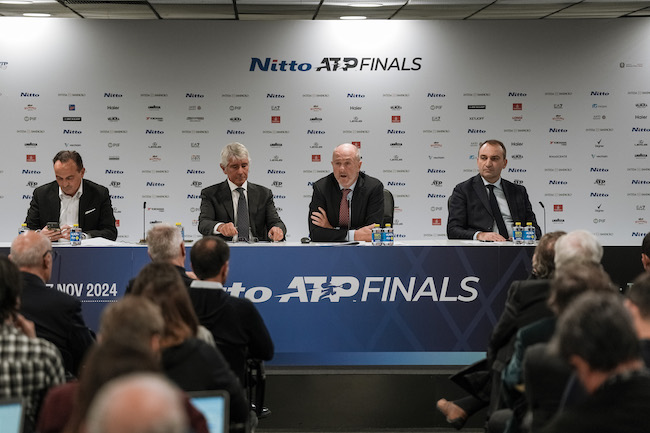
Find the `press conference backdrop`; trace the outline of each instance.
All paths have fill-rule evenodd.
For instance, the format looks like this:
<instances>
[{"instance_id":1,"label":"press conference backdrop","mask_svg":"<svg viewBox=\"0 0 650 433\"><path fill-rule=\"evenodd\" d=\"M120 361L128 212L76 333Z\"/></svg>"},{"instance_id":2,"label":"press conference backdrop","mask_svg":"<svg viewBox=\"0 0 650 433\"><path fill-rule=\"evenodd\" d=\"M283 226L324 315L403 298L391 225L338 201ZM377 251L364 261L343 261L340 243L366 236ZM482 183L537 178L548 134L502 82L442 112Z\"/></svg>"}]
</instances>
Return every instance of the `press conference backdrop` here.
<instances>
[{"instance_id":1,"label":"press conference backdrop","mask_svg":"<svg viewBox=\"0 0 650 433\"><path fill-rule=\"evenodd\" d=\"M638 245L647 230L646 210L650 199L650 168L648 162L650 83L650 23L647 19L447 22L423 21L316 22L122 21L0 18L0 127L3 152L0 164L1 239L12 239L26 214L34 187L53 180L51 158L60 149L78 150L85 159L86 177L110 188L121 241L137 241L155 221L183 222L188 239L196 238L201 188L225 179L218 165L219 152L227 142L242 141L252 153L250 180L273 188L275 202L293 241L307 234L307 209L314 181L330 172L331 149L343 142L355 142L362 150L364 171L381 179L396 197L395 229L397 240L444 239L447 200L455 184L475 174L478 143L497 137L507 145L509 163L502 176L527 188L540 224L544 227L544 204L547 230L588 228L606 245Z\"/></svg>"}]
</instances>

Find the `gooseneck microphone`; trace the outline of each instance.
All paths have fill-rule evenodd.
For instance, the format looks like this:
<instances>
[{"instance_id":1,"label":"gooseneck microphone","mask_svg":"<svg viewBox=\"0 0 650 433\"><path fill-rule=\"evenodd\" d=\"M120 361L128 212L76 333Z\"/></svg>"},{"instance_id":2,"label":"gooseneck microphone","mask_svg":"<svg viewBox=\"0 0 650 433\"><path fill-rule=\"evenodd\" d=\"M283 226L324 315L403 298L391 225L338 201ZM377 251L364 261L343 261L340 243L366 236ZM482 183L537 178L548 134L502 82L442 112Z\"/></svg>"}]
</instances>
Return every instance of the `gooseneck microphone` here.
<instances>
[{"instance_id":1,"label":"gooseneck microphone","mask_svg":"<svg viewBox=\"0 0 650 433\"><path fill-rule=\"evenodd\" d=\"M351 198L352 193L351 191L350 195L349 193L346 198L348 202L348 233L346 237L347 238L349 237L349 235L351 228L351 221L352 223L351 214L351 204L352 196ZM349 240L354 241L354 239L347 239Z\"/></svg>"},{"instance_id":2,"label":"gooseneck microphone","mask_svg":"<svg viewBox=\"0 0 650 433\"><path fill-rule=\"evenodd\" d=\"M543 210L544 222L544 233L542 234L546 234L546 212L544 204L540 201L539 202L539 203Z\"/></svg>"},{"instance_id":3,"label":"gooseneck microphone","mask_svg":"<svg viewBox=\"0 0 650 433\"><path fill-rule=\"evenodd\" d=\"M146 201L144 201L143 204L143 236L141 240L140 239L140 244L145 244L146 242Z\"/></svg>"}]
</instances>

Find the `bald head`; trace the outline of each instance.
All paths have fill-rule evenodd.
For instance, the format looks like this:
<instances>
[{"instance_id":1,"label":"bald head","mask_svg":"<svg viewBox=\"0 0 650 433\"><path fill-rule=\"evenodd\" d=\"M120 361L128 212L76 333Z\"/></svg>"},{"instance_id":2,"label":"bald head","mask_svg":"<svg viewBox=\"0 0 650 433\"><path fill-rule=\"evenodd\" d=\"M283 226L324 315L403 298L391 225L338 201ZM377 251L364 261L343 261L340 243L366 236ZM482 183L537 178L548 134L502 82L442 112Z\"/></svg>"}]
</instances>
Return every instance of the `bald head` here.
<instances>
[{"instance_id":1,"label":"bald head","mask_svg":"<svg viewBox=\"0 0 650 433\"><path fill-rule=\"evenodd\" d=\"M338 183L344 188L348 188L354 184L358 177L362 163L361 161L359 149L351 143L345 143L335 147L332 158L332 166L334 175Z\"/></svg>"},{"instance_id":2,"label":"bald head","mask_svg":"<svg viewBox=\"0 0 650 433\"><path fill-rule=\"evenodd\" d=\"M189 429L188 421L179 389L166 379L161 376L153 374L134 374L113 380L103 387L94 399L89 411L87 419L87 433L186 433Z\"/></svg>"},{"instance_id":3,"label":"bald head","mask_svg":"<svg viewBox=\"0 0 650 433\"><path fill-rule=\"evenodd\" d=\"M35 274L45 281L50 279L52 267L52 254L47 254L52 248L51 241L44 235L35 231L28 231L15 238L11 245L9 257L21 271L28 272Z\"/></svg>"}]
</instances>

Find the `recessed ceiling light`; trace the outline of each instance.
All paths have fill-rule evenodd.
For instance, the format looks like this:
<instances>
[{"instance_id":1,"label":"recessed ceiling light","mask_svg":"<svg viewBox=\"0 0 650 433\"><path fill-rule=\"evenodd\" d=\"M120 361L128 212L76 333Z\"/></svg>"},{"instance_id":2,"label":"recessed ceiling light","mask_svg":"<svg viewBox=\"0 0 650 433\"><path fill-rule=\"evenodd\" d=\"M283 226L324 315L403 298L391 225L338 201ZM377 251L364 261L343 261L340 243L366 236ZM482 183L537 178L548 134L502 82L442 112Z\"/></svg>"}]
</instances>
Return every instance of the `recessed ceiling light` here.
<instances>
[{"instance_id":1,"label":"recessed ceiling light","mask_svg":"<svg viewBox=\"0 0 650 433\"><path fill-rule=\"evenodd\" d=\"M379 7L383 6L383 4L381 3L376 3L365 2L361 3L350 3L346 5L350 7L368 8Z\"/></svg>"},{"instance_id":2,"label":"recessed ceiling light","mask_svg":"<svg viewBox=\"0 0 650 433\"><path fill-rule=\"evenodd\" d=\"M364 16L341 16L340 19L343 20L364 20L368 17Z\"/></svg>"},{"instance_id":3,"label":"recessed ceiling light","mask_svg":"<svg viewBox=\"0 0 650 433\"><path fill-rule=\"evenodd\" d=\"M23 16L28 17L50 17L51 15L52 14L42 13L23 13Z\"/></svg>"}]
</instances>

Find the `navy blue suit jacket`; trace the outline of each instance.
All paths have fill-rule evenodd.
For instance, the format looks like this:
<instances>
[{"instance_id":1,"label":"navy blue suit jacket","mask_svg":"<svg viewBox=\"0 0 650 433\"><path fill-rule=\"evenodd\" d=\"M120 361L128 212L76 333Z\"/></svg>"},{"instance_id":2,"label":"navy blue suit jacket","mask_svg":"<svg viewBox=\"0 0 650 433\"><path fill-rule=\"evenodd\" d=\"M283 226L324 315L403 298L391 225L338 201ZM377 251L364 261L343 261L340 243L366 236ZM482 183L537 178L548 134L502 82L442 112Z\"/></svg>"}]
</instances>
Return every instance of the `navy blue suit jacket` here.
<instances>
[{"instance_id":1,"label":"navy blue suit jacket","mask_svg":"<svg viewBox=\"0 0 650 433\"><path fill-rule=\"evenodd\" d=\"M205 236L214 235L213 228L219 222L234 222L234 209L231 191L227 180L205 188L201 192L201 201L198 231ZM268 231L275 226L281 228L286 236L286 227L279 216L274 204L272 191L266 187L248 182L247 192L250 227L253 236L262 241L268 241ZM225 237L218 234L226 240L232 240L232 237Z\"/></svg>"},{"instance_id":2,"label":"navy blue suit jacket","mask_svg":"<svg viewBox=\"0 0 650 433\"><path fill-rule=\"evenodd\" d=\"M447 227L447 235L449 239L472 239L474 234L478 231L483 232L493 232L494 218L489 203L487 190L480 175L477 175L465 181L456 185L448 201L448 209L449 213ZM502 178L501 183L513 221L519 221L524 225L528 222L532 222L536 230L537 238L541 238L541 230L538 225L525 187L517 185Z\"/></svg>"},{"instance_id":3,"label":"navy blue suit jacket","mask_svg":"<svg viewBox=\"0 0 650 433\"><path fill-rule=\"evenodd\" d=\"M80 229L92 237L100 237L116 241L117 235L116 222L114 216L108 188L83 178L83 193L80 198L78 219ZM49 222L60 222L60 210L61 204L59 196L59 185L54 181L38 187L34 191L25 222L30 230L40 230Z\"/></svg>"},{"instance_id":4,"label":"navy blue suit jacket","mask_svg":"<svg viewBox=\"0 0 650 433\"><path fill-rule=\"evenodd\" d=\"M310 236L312 240L317 242L342 241L346 239L347 230L331 229L319 227L313 224L310 215L320 207L325 209L329 223L334 227L339 227L339 212L342 193L334 174L330 174L320 179L313 184L313 193L308 215ZM371 224L383 222L384 214L384 205L383 184L377 179L360 172L351 200L351 221L350 228L355 230Z\"/></svg>"}]
</instances>

